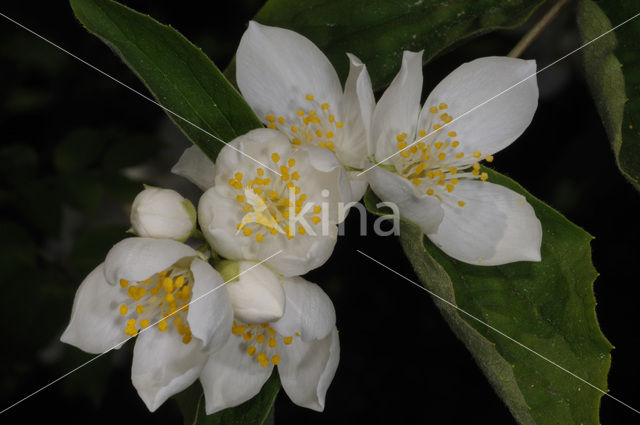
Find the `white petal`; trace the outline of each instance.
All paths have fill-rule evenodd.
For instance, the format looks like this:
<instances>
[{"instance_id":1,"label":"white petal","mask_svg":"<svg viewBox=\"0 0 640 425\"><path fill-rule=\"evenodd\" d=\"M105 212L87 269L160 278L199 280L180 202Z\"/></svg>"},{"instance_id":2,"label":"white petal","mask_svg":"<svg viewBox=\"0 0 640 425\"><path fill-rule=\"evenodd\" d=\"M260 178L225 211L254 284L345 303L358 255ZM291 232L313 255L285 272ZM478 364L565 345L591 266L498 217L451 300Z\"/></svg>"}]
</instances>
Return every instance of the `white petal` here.
<instances>
[{"instance_id":1,"label":"white petal","mask_svg":"<svg viewBox=\"0 0 640 425\"><path fill-rule=\"evenodd\" d=\"M265 26L251 21L240 42L236 56L236 76L239 88L243 96L261 120L269 113L282 115L288 120L294 118L296 111L302 107L308 108L309 103L304 97L311 93L319 103L326 102L337 107L342 91L341 86L336 72L326 56L308 39L292 31L280 28Z\"/></svg>"},{"instance_id":2,"label":"white petal","mask_svg":"<svg viewBox=\"0 0 640 425\"><path fill-rule=\"evenodd\" d=\"M492 154L506 147L522 134L531 122L538 104L538 89L535 75L537 62L505 57L485 57L463 64L442 80L430 94L421 113L420 128L424 128L430 107L444 103L449 106L445 111L455 119L446 129L455 130L460 143L460 150L468 153L478 150L484 155ZM521 83L505 92L510 86Z\"/></svg>"},{"instance_id":3,"label":"white petal","mask_svg":"<svg viewBox=\"0 0 640 425\"><path fill-rule=\"evenodd\" d=\"M337 240L337 226L330 224L327 235L322 235L319 230L316 236L298 234L291 240L287 240L284 236L276 238L265 238L258 253L258 259L265 259L271 256L280 250L282 251L268 260L267 264L276 272L285 276L293 276L305 274L312 270L321 266L328 260L332 253Z\"/></svg>"},{"instance_id":4,"label":"white petal","mask_svg":"<svg viewBox=\"0 0 640 425\"><path fill-rule=\"evenodd\" d=\"M397 151L397 145L396 136L404 132L408 135L407 141L412 141L415 133L420 107L420 99L422 87L422 52L413 53L406 50L403 54L401 69L378 102L374 110L371 135L373 139L373 146L376 160L380 161L393 154Z\"/></svg>"},{"instance_id":5,"label":"white petal","mask_svg":"<svg viewBox=\"0 0 640 425\"><path fill-rule=\"evenodd\" d=\"M339 213L339 203L347 203L353 199L352 186L347 178L345 169L332 152L327 149L314 146L304 146L297 149L299 166L298 167L301 177L301 184L303 192L307 194L307 202L324 207L329 222L337 224L343 221L345 216Z\"/></svg>"},{"instance_id":6,"label":"white petal","mask_svg":"<svg viewBox=\"0 0 640 425\"><path fill-rule=\"evenodd\" d=\"M379 167L375 167L367 172L367 176L372 189L380 198L383 201L395 203L399 210L401 217L409 220L420 226L424 233L431 233L437 230L444 214L440 201L433 196L429 196L425 194L417 194L415 189L412 183L396 174Z\"/></svg>"},{"instance_id":7,"label":"white petal","mask_svg":"<svg viewBox=\"0 0 640 425\"><path fill-rule=\"evenodd\" d=\"M350 61L350 68L345 87L341 105L341 118L345 126L337 134L335 143L337 156L344 165L355 168L363 169L367 162L367 157L370 153L369 144L369 133L375 101L369 75L365 66L355 55L347 54Z\"/></svg>"},{"instance_id":8,"label":"white petal","mask_svg":"<svg viewBox=\"0 0 640 425\"><path fill-rule=\"evenodd\" d=\"M232 336L220 350L210 356L201 374L200 378L203 388L205 397L207 414L212 414L226 408L236 406L250 399L258 393L273 371L272 363L265 367L261 367L254 357L250 357L247 353L245 343L241 343L241 338Z\"/></svg>"},{"instance_id":9,"label":"white petal","mask_svg":"<svg viewBox=\"0 0 640 425\"><path fill-rule=\"evenodd\" d=\"M463 208L451 203L443 203L445 214L437 232L426 235L447 254L461 261L478 265L498 265L518 261L540 261L540 249L542 237L541 225L533 209L523 196L502 186L486 182L476 181L461 181L452 194L467 202Z\"/></svg>"},{"instance_id":10,"label":"white petal","mask_svg":"<svg viewBox=\"0 0 640 425\"><path fill-rule=\"evenodd\" d=\"M360 200L364 195L368 187L367 177L366 174L359 176L357 175L361 172L357 171L348 171L347 174L347 178L351 186L351 191L352 195L349 201L352 202L356 202Z\"/></svg>"},{"instance_id":11,"label":"white petal","mask_svg":"<svg viewBox=\"0 0 640 425\"><path fill-rule=\"evenodd\" d=\"M174 328L161 333L156 327L149 327L139 334L134 349L132 367L132 382L142 400L150 411L154 411L171 396L187 388L198 378L207 360L207 354L203 352L200 341L194 339L188 344L183 344L180 336Z\"/></svg>"},{"instance_id":12,"label":"white petal","mask_svg":"<svg viewBox=\"0 0 640 425\"><path fill-rule=\"evenodd\" d=\"M124 239L112 247L105 260L105 276L108 282L113 285L124 279L131 281L137 281L144 280L172 265L181 258L193 256L197 256L197 252L185 244L172 240L134 237Z\"/></svg>"},{"instance_id":13,"label":"white petal","mask_svg":"<svg viewBox=\"0 0 640 425\"><path fill-rule=\"evenodd\" d=\"M265 266L255 262L241 261L239 265L238 280L227 283L227 288L236 318L246 323L268 323L281 318L284 313L285 305L285 294L279 278Z\"/></svg>"},{"instance_id":14,"label":"white petal","mask_svg":"<svg viewBox=\"0 0 640 425\"><path fill-rule=\"evenodd\" d=\"M238 236L236 227L241 221L245 213L239 208L236 201L227 197L221 195L218 191L217 186L206 191L200 199L198 206L198 219L203 233L207 240L215 251L224 257L230 259L234 259L255 258L255 249L252 245L252 241L248 238L243 239Z\"/></svg>"},{"instance_id":15,"label":"white petal","mask_svg":"<svg viewBox=\"0 0 640 425\"><path fill-rule=\"evenodd\" d=\"M302 341L308 341L325 338L335 326L336 320L335 309L330 299L318 285L297 276L283 279L283 283L286 299L284 317L270 325L282 336L292 336L299 332Z\"/></svg>"},{"instance_id":16,"label":"white petal","mask_svg":"<svg viewBox=\"0 0 640 425\"><path fill-rule=\"evenodd\" d=\"M185 150L177 162L170 171L173 173L179 175L187 179L204 191L213 186L214 180L214 162L202 152L198 146L194 145Z\"/></svg>"},{"instance_id":17,"label":"white petal","mask_svg":"<svg viewBox=\"0 0 640 425\"><path fill-rule=\"evenodd\" d=\"M201 340L205 351L215 351L225 343L229 336L233 321L233 312L230 299L224 284L222 276L206 262L196 258L192 263L190 268L194 278L191 301L187 315L187 319L193 335Z\"/></svg>"},{"instance_id":18,"label":"white petal","mask_svg":"<svg viewBox=\"0 0 640 425\"><path fill-rule=\"evenodd\" d=\"M333 379L339 362L340 352L338 333L335 327L325 339L308 342L295 340L288 346L281 350L281 361L278 366L281 382L284 389L289 397L295 404L318 411L324 410L326 392Z\"/></svg>"},{"instance_id":19,"label":"white petal","mask_svg":"<svg viewBox=\"0 0 640 425\"><path fill-rule=\"evenodd\" d=\"M89 353L96 354L115 348L120 348L120 344L129 338L124 332L125 326L124 317L119 314L119 308L127 299L126 295L120 291L120 287L108 284L104 276L104 262L91 272L83 281L77 291L74 300L70 322L61 337L61 341L75 346Z\"/></svg>"}]
</instances>

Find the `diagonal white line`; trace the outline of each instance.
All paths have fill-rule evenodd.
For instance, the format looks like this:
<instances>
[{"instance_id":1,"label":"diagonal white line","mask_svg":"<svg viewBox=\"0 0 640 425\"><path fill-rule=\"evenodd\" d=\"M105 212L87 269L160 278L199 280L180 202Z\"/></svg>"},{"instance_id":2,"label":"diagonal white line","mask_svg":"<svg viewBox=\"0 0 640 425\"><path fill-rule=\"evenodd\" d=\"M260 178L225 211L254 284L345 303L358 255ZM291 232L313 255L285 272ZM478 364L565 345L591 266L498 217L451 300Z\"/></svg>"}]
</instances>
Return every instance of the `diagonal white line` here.
<instances>
[{"instance_id":1,"label":"diagonal white line","mask_svg":"<svg viewBox=\"0 0 640 425\"><path fill-rule=\"evenodd\" d=\"M637 413L640 414L640 410L636 409L589 382L567 369L525 345L501 331L447 300L412 280L395 270L366 254L360 250L355 250L360 254L407 281L422 290L437 298L441 301L454 308L474 320L484 325L490 329L551 364L608 397Z\"/></svg>"},{"instance_id":2,"label":"diagonal white line","mask_svg":"<svg viewBox=\"0 0 640 425\"><path fill-rule=\"evenodd\" d=\"M245 273L262 264L282 252L281 249L267 258L257 263L214 288L187 303L166 317L151 324L145 328L139 330L138 334L127 338L101 353L90 359L68 372L28 395L4 409L0 411L0 415L30 398L80 369L96 360L117 347L122 345L138 335L152 328L162 321L176 314L199 300L223 287L228 283Z\"/></svg>"},{"instance_id":3,"label":"diagonal white line","mask_svg":"<svg viewBox=\"0 0 640 425\"><path fill-rule=\"evenodd\" d=\"M627 23L639 16L640 16L640 12L612 28L577 48L534 73L528 76L504 90L479 104L443 125L437 130L435 130L416 140L403 149L396 152L380 161L374 163L373 165L357 174L358 177L388 160L403 151L408 149L412 146L424 140L437 132L442 130L459 119L463 117L488 103L526 81L530 79L573 54Z\"/></svg>"},{"instance_id":4,"label":"diagonal white line","mask_svg":"<svg viewBox=\"0 0 640 425\"><path fill-rule=\"evenodd\" d=\"M236 151L260 165L281 176L281 173L273 169L256 159L224 141L218 137L202 128L196 124L140 92L86 61L25 26L4 14L0 11L0 15L9 21L39 38L49 44L70 56L89 67L124 87L143 98L159 107L168 113L178 118L232 149Z\"/></svg>"}]
</instances>

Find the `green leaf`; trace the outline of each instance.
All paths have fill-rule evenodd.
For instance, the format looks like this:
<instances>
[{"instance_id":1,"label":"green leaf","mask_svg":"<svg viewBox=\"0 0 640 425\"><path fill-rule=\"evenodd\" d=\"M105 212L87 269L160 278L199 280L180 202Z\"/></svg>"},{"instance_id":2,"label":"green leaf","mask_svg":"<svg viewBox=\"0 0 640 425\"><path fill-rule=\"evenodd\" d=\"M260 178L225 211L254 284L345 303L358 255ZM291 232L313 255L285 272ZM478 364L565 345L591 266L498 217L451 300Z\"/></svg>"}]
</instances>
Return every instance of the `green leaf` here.
<instances>
[{"instance_id":1,"label":"green leaf","mask_svg":"<svg viewBox=\"0 0 640 425\"><path fill-rule=\"evenodd\" d=\"M305 36L315 43L329 58L344 82L348 71L348 63L345 53L349 52L356 55L367 64L374 88L379 89L388 84L399 69L403 50L424 51L423 59L425 63L460 41L492 30L515 27L523 23L543 0L514 0L507 2L499 0L464 0L452 1L432 0L353 0L349 1L311 0L306 1L288 0L269 0L254 19L263 24L288 28ZM234 72L231 67L225 74L230 78Z\"/></svg>"},{"instance_id":2,"label":"green leaf","mask_svg":"<svg viewBox=\"0 0 640 425\"><path fill-rule=\"evenodd\" d=\"M583 53L583 62L587 81L613 150L620 172L640 191L640 51L637 47L637 41L640 37L640 19L636 18L584 48ZM634 0L603 0L596 3L590 0L583 0L579 3L577 17L582 43L589 42L612 28L612 23L618 25L638 13L638 2Z\"/></svg>"},{"instance_id":3,"label":"green leaf","mask_svg":"<svg viewBox=\"0 0 640 425\"><path fill-rule=\"evenodd\" d=\"M280 383L278 375L275 368L270 378L266 381L261 390L255 397L235 407L226 409L211 415L206 415L204 395L198 381L182 393L174 397L178 403L179 407L183 414L185 425L260 425L267 424L269 418L272 417L273 405L280 388Z\"/></svg>"},{"instance_id":4,"label":"green leaf","mask_svg":"<svg viewBox=\"0 0 640 425\"><path fill-rule=\"evenodd\" d=\"M216 138L228 141L250 130L262 126L244 100L203 52L170 26L163 25L151 18L110 0L69 0L76 16L87 30L99 37L115 50L144 83L162 106L177 115L167 112L184 133L213 160L224 144Z\"/></svg>"},{"instance_id":5,"label":"green leaf","mask_svg":"<svg viewBox=\"0 0 640 425\"><path fill-rule=\"evenodd\" d=\"M492 182L503 185L525 196L534 209L543 227L542 261L538 263L522 262L492 267L474 266L454 260L434 246L415 224L402 220L400 237L403 248L422 284L429 290L605 391L611 348L598 326L592 284L598 274L591 263L590 235L570 222L560 214L528 193L514 181L486 168ZM598 412L601 393L465 314L434 298L438 307L452 329L467 347L498 394L505 402L518 422L525 424L553 424L564 423L599 424ZM364 199L368 209L376 213L375 205L378 201L370 191Z\"/></svg>"}]
</instances>

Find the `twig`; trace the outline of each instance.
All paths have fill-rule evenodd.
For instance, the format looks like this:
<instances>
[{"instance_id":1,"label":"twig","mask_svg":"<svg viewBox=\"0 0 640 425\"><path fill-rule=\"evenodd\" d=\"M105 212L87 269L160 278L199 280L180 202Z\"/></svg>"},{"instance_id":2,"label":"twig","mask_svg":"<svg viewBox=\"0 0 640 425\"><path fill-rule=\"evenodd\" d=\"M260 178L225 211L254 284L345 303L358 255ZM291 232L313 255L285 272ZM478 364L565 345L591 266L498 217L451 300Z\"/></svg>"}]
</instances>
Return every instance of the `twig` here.
<instances>
[{"instance_id":1,"label":"twig","mask_svg":"<svg viewBox=\"0 0 640 425\"><path fill-rule=\"evenodd\" d=\"M508 54L507 56L515 58L519 57L540 34L557 16L562 8L572 0L558 0L546 13L525 35Z\"/></svg>"}]
</instances>

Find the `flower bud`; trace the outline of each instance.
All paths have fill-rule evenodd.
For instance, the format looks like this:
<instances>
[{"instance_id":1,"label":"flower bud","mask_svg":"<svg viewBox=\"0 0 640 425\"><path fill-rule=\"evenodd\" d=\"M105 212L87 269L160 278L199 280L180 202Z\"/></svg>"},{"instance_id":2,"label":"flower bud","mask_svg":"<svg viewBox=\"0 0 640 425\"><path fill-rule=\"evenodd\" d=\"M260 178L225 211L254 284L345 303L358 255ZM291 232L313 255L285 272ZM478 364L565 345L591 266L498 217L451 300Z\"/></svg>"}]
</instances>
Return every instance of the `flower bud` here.
<instances>
[{"instance_id":1,"label":"flower bud","mask_svg":"<svg viewBox=\"0 0 640 425\"><path fill-rule=\"evenodd\" d=\"M227 282L227 288L236 318L248 324L259 324L272 322L279 319L283 316L285 307L285 293L279 278L266 266L254 262L246 261L235 262L229 261L223 261L216 265L216 268ZM237 270L232 277L230 270Z\"/></svg>"},{"instance_id":2,"label":"flower bud","mask_svg":"<svg viewBox=\"0 0 640 425\"><path fill-rule=\"evenodd\" d=\"M141 237L162 238L184 241L192 234L196 224L196 212L192 203L173 190L148 186L137 195L133 203L130 218L133 232Z\"/></svg>"}]
</instances>

